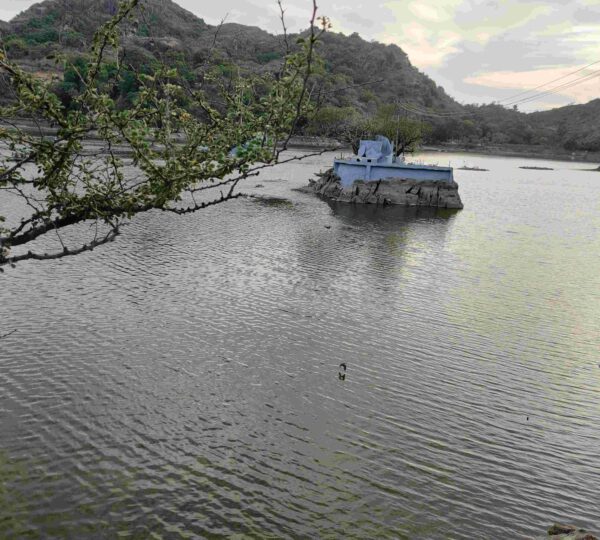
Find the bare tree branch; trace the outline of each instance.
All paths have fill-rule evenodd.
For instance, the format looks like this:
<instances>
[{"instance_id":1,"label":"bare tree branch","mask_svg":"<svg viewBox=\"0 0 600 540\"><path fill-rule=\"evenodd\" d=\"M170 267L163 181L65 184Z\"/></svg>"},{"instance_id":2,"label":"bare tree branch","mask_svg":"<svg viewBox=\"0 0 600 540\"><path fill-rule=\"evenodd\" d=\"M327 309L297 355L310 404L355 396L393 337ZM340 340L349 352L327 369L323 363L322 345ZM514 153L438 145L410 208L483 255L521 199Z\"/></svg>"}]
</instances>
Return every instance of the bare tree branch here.
<instances>
[{"instance_id":1,"label":"bare tree branch","mask_svg":"<svg viewBox=\"0 0 600 540\"><path fill-rule=\"evenodd\" d=\"M162 210L180 215L183 215L196 212L215 205L231 200L241 197L242 195L241 193L233 194L232 191L237 183L237 181L232 187L227 195L223 195L222 192L220 198L199 204L197 203L193 206L188 207L184 208L163 208Z\"/></svg>"},{"instance_id":2,"label":"bare tree branch","mask_svg":"<svg viewBox=\"0 0 600 540\"><path fill-rule=\"evenodd\" d=\"M307 91L309 79L311 77L314 58L314 48L318 37L315 32L315 23L317 19L317 14L318 8L316 0L312 0L313 8L310 20L310 35L307 56L307 61L302 84L301 96L297 102L296 113L295 117L286 139L283 143L281 149L277 153L277 159L280 153L280 152L286 149L293 134L296 130L301 114L302 106ZM323 29L319 32L319 36L324 32L327 27L328 23L327 19L323 19Z\"/></svg>"},{"instance_id":3,"label":"bare tree branch","mask_svg":"<svg viewBox=\"0 0 600 540\"><path fill-rule=\"evenodd\" d=\"M276 0L280 11L280 18L282 26L283 34L283 38L285 46L285 51L286 57L290 52L290 46L288 38L288 33L285 21L285 11L283 7L282 0Z\"/></svg>"},{"instance_id":4,"label":"bare tree branch","mask_svg":"<svg viewBox=\"0 0 600 540\"><path fill-rule=\"evenodd\" d=\"M100 239L88 243L76 249L70 249L66 247L60 252L52 253L51 254L47 253L40 254L29 251L25 254L6 258L6 264L10 265L19 262L27 260L51 260L60 259L69 256L73 256L92 250L97 247L108 243L114 241L119 234L118 228L113 228L107 235Z\"/></svg>"}]
</instances>

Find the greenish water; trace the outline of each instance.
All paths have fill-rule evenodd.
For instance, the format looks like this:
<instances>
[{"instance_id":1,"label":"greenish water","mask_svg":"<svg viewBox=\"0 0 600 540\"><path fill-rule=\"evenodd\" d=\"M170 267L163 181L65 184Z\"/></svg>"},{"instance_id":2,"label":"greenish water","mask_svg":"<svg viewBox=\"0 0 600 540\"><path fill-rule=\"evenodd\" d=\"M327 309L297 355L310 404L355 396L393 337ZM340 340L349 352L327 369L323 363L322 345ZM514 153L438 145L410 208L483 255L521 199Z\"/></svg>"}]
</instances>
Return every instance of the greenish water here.
<instances>
[{"instance_id":1,"label":"greenish water","mask_svg":"<svg viewBox=\"0 0 600 540\"><path fill-rule=\"evenodd\" d=\"M424 161L483 167L490 172L455 171L465 209L458 212L337 206L292 190L332 162L329 154L269 171L245 188L253 194L290 200L280 205L245 199L182 218L150 213L134 221L114 245L64 261L22 265L0 276L0 334L17 328L0 346L0 538L521 538L542 534L553 521L571 522L599 531L600 441L600 175L587 164L429 153ZM349 364L345 382L337 379L339 362ZM523 170L522 165L554 167L553 171Z\"/></svg>"}]
</instances>

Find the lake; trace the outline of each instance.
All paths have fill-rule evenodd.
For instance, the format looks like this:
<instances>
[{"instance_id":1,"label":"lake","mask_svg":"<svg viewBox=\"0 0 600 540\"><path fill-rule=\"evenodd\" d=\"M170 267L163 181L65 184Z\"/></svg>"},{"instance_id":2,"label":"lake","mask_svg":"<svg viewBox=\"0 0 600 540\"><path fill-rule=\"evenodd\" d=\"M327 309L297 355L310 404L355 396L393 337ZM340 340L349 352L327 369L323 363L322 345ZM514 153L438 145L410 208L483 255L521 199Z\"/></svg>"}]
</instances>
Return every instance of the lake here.
<instances>
[{"instance_id":1,"label":"lake","mask_svg":"<svg viewBox=\"0 0 600 540\"><path fill-rule=\"evenodd\" d=\"M465 209L460 211L339 206L293 190L331 163L332 153L288 164L246 181L245 192L289 198L289 204L241 199L182 218L153 212L135 219L114 244L62 261L21 264L0 275L0 334L17 330L0 344L0 538L400 538L524 538L543 535L553 521L571 522L600 533L600 173L587 171L593 164L468 155L427 153L416 157L428 163L479 166L490 172L455 171ZM348 365L345 381L337 379L340 362ZM519 169L523 166L552 167L551 171Z\"/></svg>"}]
</instances>

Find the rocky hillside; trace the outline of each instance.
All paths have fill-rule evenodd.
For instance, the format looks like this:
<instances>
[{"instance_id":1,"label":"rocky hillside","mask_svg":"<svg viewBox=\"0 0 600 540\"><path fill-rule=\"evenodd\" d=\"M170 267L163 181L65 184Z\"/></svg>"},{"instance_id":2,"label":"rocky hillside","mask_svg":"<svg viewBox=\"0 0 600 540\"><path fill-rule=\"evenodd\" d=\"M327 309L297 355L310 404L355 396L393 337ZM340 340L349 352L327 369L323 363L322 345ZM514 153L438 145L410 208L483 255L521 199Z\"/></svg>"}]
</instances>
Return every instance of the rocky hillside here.
<instances>
[{"instance_id":1,"label":"rocky hillside","mask_svg":"<svg viewBox=\"0 0 600 540\"><path fill-rule=\"evenodd\" d=\"M28 42L41 43L55 42L64 45L77 47L79 43L71 34L77 34L83 43L90 40L98 26L115 14L119 3L118 0L47 0L34 5L11 20L9 24L13 32ZM156 29L160 35L181 39L193 39L209 27L200 19L170 0L143 0L144 9L140 11L131 29L133 33L144 34Z\"/></svg>"},{"instance_id":2,"label":"rocky hillside","mask_svg":"<svg viewBox=\"0 0 600 540\"><path fill-rule=\"evenodd\" d=\"M600 150L600 99L594 99L586 104L580 105L572 105L528 115L539 130L556 140L559 145L569 150L575 150L596 151Z\"/></svg>"},{"instance_id":3,"label":"rocky hillside","mask_svg":"<svg viewBox=\"0 0 600 540\"><path fill-rule=\"evenodd\" d=\"M459 107L456 103L428 77L412 66L405 53L397 46L366 42L356 34L348 37L330 32L325 38L320 51L325 59L326 68L330 76L328 101L334 105L356 105L365 110L374 107L370 103L378 100L384 102L398 98L412 99L429 106L444 107ZM80 54L89 43L95 29L116 11L117 0L47 0L33 6L2 27L2 39L11 57L36 70L55 69L53 63L48 61L54 52ZM143 0L143 9L136 14L136 19L125 26L125 44L134 60L143 62L167 52L180 51L192 70L204 62L207 50L212 46L216 29L170 0ZM225 69L230 62L258 71L280 60L283 53L283 40L258 28L229 23L219 30L216 47Z\"/></svg>"},{"instance_id":4,"label":"rocky hillside","mask_svg":"<svg viewBox=\"0 0 600 540\"><path fill-rule=\"evenodd\" d=\"M371 116L386 103L407 102L435 112L432 116L417 117L430 126L428 138L430 143L450 141L472 144L514 144L556 146L574 150L600 151L600 99L581 106L565 107L541 113L525 114L496 105L461 106L432 80L413 66L405 53L397 46L364 41L357 33L347 36L332 32L325 35L319 51L324 59L325 74L315 94L325 107ZM157 59L177 64L193 86L199 74L209 60L226 76L235 68L253 72L274 69L283 57L283 39L257 28L231 23L224 25L218 30L170 0L142 0L143 7L132 20L123 25L123 43L125 51L125 63L133 69L151 65ZM9 55L30 70L57 81L57 89L67 101L72 84L60 65L53 60L57 51L74 59L83 55L95 29L116 12L118 0L46 0L33 6L8 23L0 23L1 40ZM123 103L135 99L135 83L120 89ZM436 116L437 113L452 113L452 116ZM0 97L8 95L0 87Z\"/></svg>"},{"instance_id":5,"label":"rocky hillside","mask_svg":"<svg viewBox=\"0 0 600 540\"><path fill-rule=\"evenodd\" d=\"M438 110L451 111L459 111L461 106L444 92L434 81L414 67L405 53L397 46L365 41L357 33L347 36L337 33L328 33L324 37L320 52L325 59L327 71L331 74L330 93L327 101L332 105L343 106L352 106L357 104L364 109L373 108L373 102L390 103L396 101L408 101Z\"/></svg>"}]
</instances>

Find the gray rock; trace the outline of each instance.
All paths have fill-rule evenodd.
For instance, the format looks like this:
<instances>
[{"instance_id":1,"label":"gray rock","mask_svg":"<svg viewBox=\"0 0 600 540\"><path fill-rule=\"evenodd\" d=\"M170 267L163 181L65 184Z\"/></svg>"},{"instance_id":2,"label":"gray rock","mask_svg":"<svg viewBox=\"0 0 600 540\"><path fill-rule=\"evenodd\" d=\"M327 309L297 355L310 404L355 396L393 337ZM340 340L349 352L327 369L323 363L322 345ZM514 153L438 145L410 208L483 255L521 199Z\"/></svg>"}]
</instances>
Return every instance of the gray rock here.
<instances>
[{"instance_id":1,"label":"gray rock","mask_svg":"<svg viewBox=\"0 0 600 540\"><path fill-rule=\"evenodd\" d=\"M548 535L551 540L598 540L598 538L591 533L583 529L581 529L571 525L555 524L548 529Z\"/></svg>"},{"instance_id":2,"label":"gray rock","mask_svg":"<svg viewBox=\"0 0 600 540\"><path fill-rule=\"evenodd\" d=\"M318 175L318 180L309 180L309 185L300 191L314 193L326 198L341 202L356 204L363 204L413 206L423 206L443 208L462 209L463 205L458 192L458 184L454 182L450 183L443 181L418 181L410 179L391 178L372 181L357 180L348 188L342 188L339 177L334 173L332 168L324 173Z\"/></svg>"}]
</instances>

